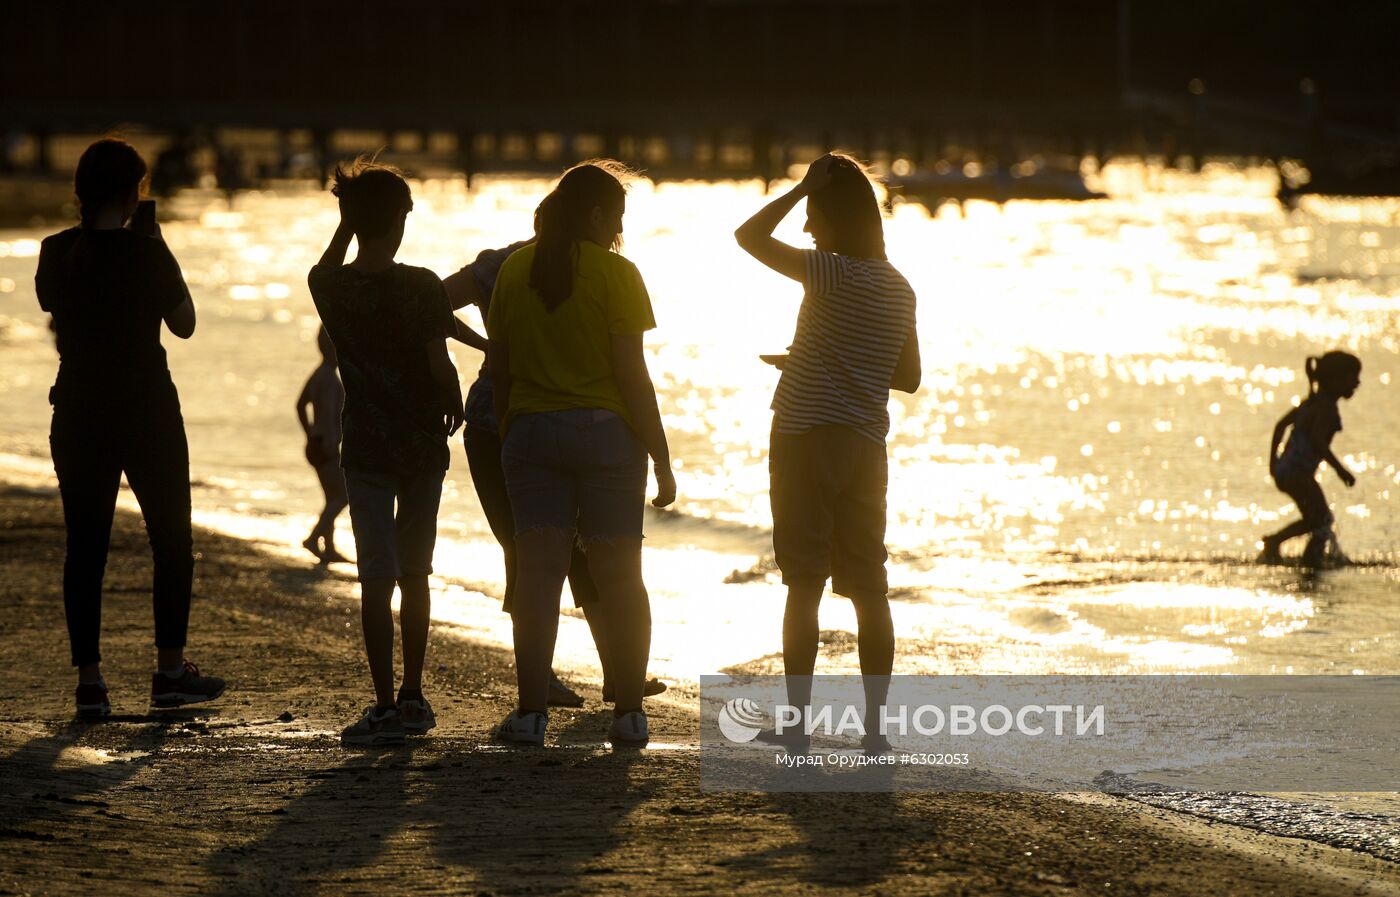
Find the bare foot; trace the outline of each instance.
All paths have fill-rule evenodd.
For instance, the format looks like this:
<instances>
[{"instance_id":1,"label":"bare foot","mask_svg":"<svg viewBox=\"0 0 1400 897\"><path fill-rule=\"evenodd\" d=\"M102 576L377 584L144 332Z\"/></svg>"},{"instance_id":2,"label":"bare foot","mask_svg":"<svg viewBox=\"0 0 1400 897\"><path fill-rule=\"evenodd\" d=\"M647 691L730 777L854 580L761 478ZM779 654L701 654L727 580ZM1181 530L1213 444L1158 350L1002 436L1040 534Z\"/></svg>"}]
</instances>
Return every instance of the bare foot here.
<instances>
[{"instance_id":1,"label":"bare foot","mask_svg":"<svg viewBox=\"0 0 1400 897\"><path fill-rule=\"evenodd\" d=\"M326 550L321 556L322 562L327 564L334 563L349 563L350 559L341 554L332 546L327 546Z\"/></svg>"},{"instance_id":2,"label":"bare foot","mask_svg":"<svg viewBox=\"0 0 1400 897\"><path fill-rule=\"evenodd\" d=\"M318 547L318 541L315 536L311 536L300 544L310 553L317 558L318 562L326 563L326 561L322 553Z\"/></svg>"}]
</instances>

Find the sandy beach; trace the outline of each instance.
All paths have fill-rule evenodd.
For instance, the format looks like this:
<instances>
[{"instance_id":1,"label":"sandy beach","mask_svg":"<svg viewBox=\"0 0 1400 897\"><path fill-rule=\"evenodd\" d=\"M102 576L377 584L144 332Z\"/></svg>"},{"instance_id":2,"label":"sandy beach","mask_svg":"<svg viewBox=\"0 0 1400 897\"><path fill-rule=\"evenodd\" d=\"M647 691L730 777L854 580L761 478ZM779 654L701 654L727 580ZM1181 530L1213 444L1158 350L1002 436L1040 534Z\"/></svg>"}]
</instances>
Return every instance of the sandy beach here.
<instances>
[{"instance_id":1,"label":"sandy beach","mask_svg":"<svg viewBox=\"0 0 1400 897\"><path fill-rule=\"evenodd\" d=\"M336 733L369 699L352 581L279 559L246 542L200 531L190 657L231 682L224 699L187 711L151 714L147 705L150 565L140 520L119 512L108 573L104 623L105 664L115 712L105 723L74 721L61 601L62 519L57 496L49 491L7 487L0 497L0 664L6 684L0 706L0 894L527 893L1140 894L1400 894L1400 867L1368 855L1201 820L1104 795L964 794L705 794L699 790L695 695L676 692L649 702L654 746L642 752L614 753L602 742L608 713L593 690L584 709L557 711L546 749L503 749L489 744L488 730L512 705L513 675L509 656L440 625L434 630L426 688L439 713L438 730L401 748L367 751L341 748Z\"/></svg>"}]
</instances>

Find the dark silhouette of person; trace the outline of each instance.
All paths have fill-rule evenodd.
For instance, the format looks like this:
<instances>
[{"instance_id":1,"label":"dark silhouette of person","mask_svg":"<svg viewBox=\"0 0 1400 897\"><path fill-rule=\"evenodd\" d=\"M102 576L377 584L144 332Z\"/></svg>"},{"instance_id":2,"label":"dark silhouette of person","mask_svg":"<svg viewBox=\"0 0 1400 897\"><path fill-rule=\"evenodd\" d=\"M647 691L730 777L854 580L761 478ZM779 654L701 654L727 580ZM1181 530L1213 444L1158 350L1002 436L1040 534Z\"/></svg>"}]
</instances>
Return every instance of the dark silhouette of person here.
<instances>
[{"instance_id":1,"label":"dark silhouette of person","mask_svg":"<svg viewBox=\"0 0 1400 897\"><path fill-rule=\"evenodd\" d=\"M616 701L609 737L615 744L645 744L650 734L642 702L650 639L650 606L640 567L648 456L652 461L658 485L657 508L673 503L676 490L666 438L643 351L642 334L655 326L651 303L639 270L614 250L620 245L626 194L614 162L579 164L566 173L540 209L538 240L510 255L498 275L488 314L488 354L496 419L503 435L502 463L514 516L518 574L512 609L519 704L496 730L497 739L541 745L547 723L548 688L562 588L575 541L582 543L597 590Z\"/></svg>"},{"instance_id":2,"label":"dark silhouette of person","mask_svg":"<svg viewBox=\"0 0 1400 897\"><path fill-rule=\"evenodd\" d=\"M1325 496L1316 478L1318 466L1324 461L1334 469L1347 487L1354 486L1355 476L1343 466L1330 447L1334 436L1343 429L1337 402L1353 397L1360 382L1361 361L1355 356L1341 351L1330 351L1319 357L1310 357L1304 362L1310 393L1298 406L1285 414L1274 427L1269 456L1271 475L1278 489L1292 498L1303 517L1263 539L1260 560L1266 563L1280 563L1282 543L1298 536L1310 535L1303 557L1305 565L1316 567L1322 563L1329 546L1335 547L1334 519ZM1285 432L1292 428L1281 455L1279 449ZM1336 560L1346 563L1338 550Z\"/></svg>"},{"instance_id":3,"label":"dark silhouette of person","mask_svg":"<svg viewBox=\"0 0 1400 897\"><path fill-rule=\"evenodd\" d=\"M141 506L154 558L153 599L157 668L152 681L151 703L167 707L215 699L225 690L224 680L201 674L184 656L191 599L193 568L189 456L180 404L160 339L161 323L182 340L194 334L196 311L176 260L161 238L151 209L145 234L125 226L137 209L148 166L126 141L108 137L89 145L78 162L74 182L82 223L43 240L35 285L41 307L51 315L61 363L50 397L53 410L51 445L68 534L64 571L64 601L74 666L78 667L77 708L81 715L106 715L111 711L99 651L103 579L118 489L123 473Z\"/></svg>"},{"instance_id":4,"label":"dark silhouette of person","mask_svg":"<svg viewBox=\"0 0 1400 897\"><path fill-rule=\"evenodd\" d=\"M915 391L921 382L913 289L886 257L880 208L868 176L857 162L843 155L827 154L816 160L796 187L763 208L735 231L739 245L766 266L804 285L805 293L772 405L774 411L769 464L775 558L788 589L783 628L783 653L789 703L802 709L809 705L818 644L818 609L828 578L834 593L852 599L857 614L859 658L866 696L866 749L886 748L876 724L888 690L895 644L887 593L884 540L887 475L888 390ZM804 199L814 250L801 250L773 238L772 231ZM798 751L807 749L805 736L789 742Z\"/></svg>"},{"instance_id":5,"label":"dark silhouette of person","mask_svg":"<svg viewBox=\"0 0 1400 897\"><path fill-rule=\"evenodd\" d=\"M332 191L339 201L341 221L325 252L307 277L314 304L333 343L345 392L341 449L361 590L361 623L376 702L342 732L342 742L357 745L401 744L407 732L425 733L435 727L435 715L421 688L430 624L431 594L429 589L442 484L451 458L447 439L462 423L463 404L458 377L445 342L455 334L455 323L440 280L432 271L395 262L412 202L410 186L398 170L361 158L348 167L336 166ZM391 604L396 585L400 592L404 674L396 697L394 689L394 622ZM359 243L355 261L343 264L352 236Z\"/></svg>"},{"instance_id":6,"label":"dark silhouette of person","mask_svg":"<svg viewBox=\"0 0 1400 897\"><path fill-rule=\"evenodd\" d=\"M324 496L323 509L307 538L301 544L323 564L348 561L334 546L335 520L348 504L344 474L340 464L341 415L343 410L345 393L337 371L334 345L325 328L320 327L316 338L322 361L308 379L297 399L296 407L299 422L306 437L305 457L316 473Z\"/></svg>"},{"instance_id":7,"label":"dark silhouette of person","mask_svg":"<svg viewBox=\"0 0 1400 897\"><path fill-rule=\"evenodd\" d=\"M493 406L494 400L488 364L484 362L466 397L464 443L475 490L494 537L502 547L507 583L502 609L511 612L517 579L514 519L501 462L501 440ZM443 281L453 309L476 304L484 321L488 318L491 297L500 268L512 253L532 243L535 238L481 251L473 261ZM598 589L590 574L586 555L576 541L571 550L568 578L576 606L583 612L598 652L604 676L603 701L613 703L615 696L610 677L610 659L606 644L606 632L600 620ZM584 699L550 671L549 705L583 707ZM485 353L488 340L458 318L458 341ZM665 692L666 683L651 677L644 685L644 697Z\"/></svg>"}]
</instances>

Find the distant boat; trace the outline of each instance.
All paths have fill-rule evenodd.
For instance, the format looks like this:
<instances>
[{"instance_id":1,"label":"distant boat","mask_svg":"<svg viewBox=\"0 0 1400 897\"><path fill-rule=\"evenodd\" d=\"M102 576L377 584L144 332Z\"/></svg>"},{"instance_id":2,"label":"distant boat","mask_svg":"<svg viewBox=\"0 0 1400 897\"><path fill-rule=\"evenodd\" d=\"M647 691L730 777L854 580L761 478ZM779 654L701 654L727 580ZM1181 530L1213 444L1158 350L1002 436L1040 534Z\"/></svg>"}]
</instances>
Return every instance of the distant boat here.
<instances>
[{"instance_id":1,"label":"distant boat","mask_svg":"<svg viewBox=\"0 0 1400 897\"><path fill-rule=\"evenodd\" d=\"M1312 173L1310 179L1306 184L1291 186L1286 181L1281 184L1277 194L1279 200L1290 207L1295 205L1298 197L1308 195L1364 198L1377 197L1400 197L1400 162L1351 172L1322 168Z\"/></svg>"},{"instance_id":2,"label":"distant boat","mask_svg":"<svg viewBox=\"0 0 1400 897\"><path fill-rule=\"evenodd\" d=\"M955 170L944 173L933 171L915 172L905 176L890 176L885 183L890 194L920 203L932 211L946 201L984 200L1000 204L1014 200L1082 201L1106 198L1106 194L1091 190L1077 171L1043 167L1023 174L1003 167L986 174L968 174Z\"/></svg>"}]
</instances>

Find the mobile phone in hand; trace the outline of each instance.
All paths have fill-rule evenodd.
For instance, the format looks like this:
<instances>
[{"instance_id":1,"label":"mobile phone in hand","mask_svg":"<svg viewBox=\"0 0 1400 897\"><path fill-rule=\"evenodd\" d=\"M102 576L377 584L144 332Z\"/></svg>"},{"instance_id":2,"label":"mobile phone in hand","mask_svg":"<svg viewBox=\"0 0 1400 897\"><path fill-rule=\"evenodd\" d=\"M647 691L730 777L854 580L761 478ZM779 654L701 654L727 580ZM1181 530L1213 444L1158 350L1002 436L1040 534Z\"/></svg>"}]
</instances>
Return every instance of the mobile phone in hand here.
<instances>
[{"instance_id":1,"label":"mobile phone in hand","mask_svg":"<svg viewBox=\"0 0 1400 897\"><path fill-rule=\"evenodd\" d=\"M128 227L133 231L148 236L156 236L156 217L155 200L151 199L139 200L136 210L131 217Z\"/></svg>"}]
</instances>

